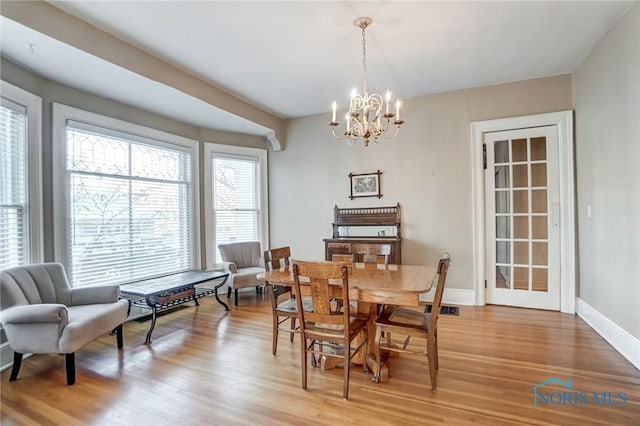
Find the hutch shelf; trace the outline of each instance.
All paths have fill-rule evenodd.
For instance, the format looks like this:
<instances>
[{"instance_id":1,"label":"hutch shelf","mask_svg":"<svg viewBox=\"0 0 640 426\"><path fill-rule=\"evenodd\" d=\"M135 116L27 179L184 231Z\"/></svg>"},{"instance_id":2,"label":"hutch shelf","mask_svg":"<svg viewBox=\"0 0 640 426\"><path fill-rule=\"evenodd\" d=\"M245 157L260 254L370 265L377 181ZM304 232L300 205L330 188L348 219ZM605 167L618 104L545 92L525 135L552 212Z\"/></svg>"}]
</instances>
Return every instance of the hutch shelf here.
<instances>
[{"instance_id":1,"label":"hutch shelf","mask_svg":"<svg viewBox=\"0 0 640 426\"><path fill-rule=\"evenodd\" d=\"M394 206L382 207L342 208L334 206L333 236L323 240L325 244L325 260L331 261L334 254L352 254L352 248L358 244L389 244L391 248L389 263L396 264L401 264L401 249L400 208L399 203Z\"/></svg>"}]
</instances>

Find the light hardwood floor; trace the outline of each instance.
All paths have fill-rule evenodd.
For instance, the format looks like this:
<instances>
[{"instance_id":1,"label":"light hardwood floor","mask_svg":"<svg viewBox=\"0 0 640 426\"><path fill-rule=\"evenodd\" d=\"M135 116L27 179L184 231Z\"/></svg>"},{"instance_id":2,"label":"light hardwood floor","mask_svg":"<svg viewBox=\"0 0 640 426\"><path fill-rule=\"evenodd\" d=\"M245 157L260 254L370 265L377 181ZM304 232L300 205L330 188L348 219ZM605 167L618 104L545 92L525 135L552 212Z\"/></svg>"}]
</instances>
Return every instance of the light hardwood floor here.
<instances>
[{"instance_id":1,"label":"light hardwood floor","mask_svg":"<svg viewBox=\"0 0 640 426\"><path fill-rule=\"evenodd\" d=\"M211 298L202 299L200 307L186 307L159 318L151 345L142 345L149 322L129 322L124 326L125 348L118 354L114 336L104 336L76 353L77 379L75 386L66 386L63 355L37 355L25 360L17 382L8 382L9 369L0 374L2 425L32 424L97 425L296 425L347 424L370 425L466 424L559 425L579 424L640 425L640 373L578 317L559 313L503 307L461 307L461 316L442 316L439 328L440 366L437 391L431 392L425 359L406 355L389 360L390 381L377 384L359 368L352 368L349 400L342 400L342 370L309 369L309 390L302 390L298 339L291 345L286 334L281 336L276 357L271 355L271 318L268 300L262 295L241 292L240 306L227 313ZM534 404L533 386L552 377L566 381L589 399L584 404L573 405ZM627 402L623 405L595 405L591 393L624 392ZM543 389L557 392L556 399L567 389L552 385Z\"/></svg>"}]
</instances>

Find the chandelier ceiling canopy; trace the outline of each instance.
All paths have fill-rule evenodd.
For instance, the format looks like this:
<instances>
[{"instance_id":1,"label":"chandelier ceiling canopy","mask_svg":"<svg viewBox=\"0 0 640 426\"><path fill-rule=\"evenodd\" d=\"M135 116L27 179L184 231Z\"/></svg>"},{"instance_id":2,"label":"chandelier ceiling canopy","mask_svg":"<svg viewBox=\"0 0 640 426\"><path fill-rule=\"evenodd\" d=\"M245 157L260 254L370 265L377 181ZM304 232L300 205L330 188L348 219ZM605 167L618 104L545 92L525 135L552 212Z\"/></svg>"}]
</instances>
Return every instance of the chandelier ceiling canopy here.
<instances>
[{"instance_id":1,"label":"chandelier ceiling canopy","mask_svg":"<svg viewBox=\"0 0 640 426\"><path fill-rule=\"evenodd\" d=\"M358 94L355 87L352 91L348 109L345 115L346 128L342 134L336 131L340 124L336 119L337 104L334 100L332 107L332 119L330 123L332 133L335 138L344 139L351 145L361 138L367 147L371 139L377 144L383 137L389 139L395 137L404 121L400 119L400 110L401 102L398 98L395 102L395 112L390 108L391 98L391 92L387 90L385 97L377 93L368 94L367 79L367 69L366 30L373 22L370 17L360 17L353 22L362 32L363 76L362 93Z\"/></svg>"}]
</instances>

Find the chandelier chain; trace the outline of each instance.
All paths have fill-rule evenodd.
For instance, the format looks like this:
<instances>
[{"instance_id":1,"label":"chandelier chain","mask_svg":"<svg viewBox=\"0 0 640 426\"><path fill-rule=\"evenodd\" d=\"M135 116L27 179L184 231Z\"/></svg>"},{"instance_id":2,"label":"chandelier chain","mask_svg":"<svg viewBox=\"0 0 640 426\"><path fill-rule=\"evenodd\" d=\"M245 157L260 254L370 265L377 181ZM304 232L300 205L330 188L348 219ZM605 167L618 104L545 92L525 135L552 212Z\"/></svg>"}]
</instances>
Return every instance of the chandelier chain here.
<instances>
[{"instance_id":1,"label":"chandelier chain","mask_svg":"<svg viewBox=\"0 0 640 426\"><path fill-rule=\"evenodd\" d=\"M365 34L366 30L366 26L363 26L362 31L362 41L363 63L363 93L367 93L367 87L368 83L367 78L366 45L366 38Z\"/></svg>"}]
</instances>

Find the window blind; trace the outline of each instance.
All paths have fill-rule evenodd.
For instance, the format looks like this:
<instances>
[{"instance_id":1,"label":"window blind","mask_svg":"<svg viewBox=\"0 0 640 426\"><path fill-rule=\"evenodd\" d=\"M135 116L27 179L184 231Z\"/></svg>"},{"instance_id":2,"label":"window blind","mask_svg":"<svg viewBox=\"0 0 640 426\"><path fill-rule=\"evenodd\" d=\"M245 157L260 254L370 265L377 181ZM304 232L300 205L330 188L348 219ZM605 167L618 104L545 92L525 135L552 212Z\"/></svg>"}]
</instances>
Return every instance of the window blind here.
<instances>
[{"instance_id":1,"label":"window blind","mask_svg":"<svg viewBox=\"0 0 640 426\"><path fill-rule=\"evenodd\" d=\"M184 148L111 131L90 126L82 126L68 121L67 126L66 174L67 196L67 242L68 270L73 286L124 283L191 269L193 257L192 225L191 154Z\"/></svg>"},{"instance_id":2,"label":"window blind","mask_svg":"<svg viewBox=\"0 0 640 426\"><path fill-rule=\"evenodd\" d=\"M226 156L215 153L212 160L213 192L213 201L216 248L216 263L222 262L217 245L234 242L260 241L261 231L261 217L259 169L259 159L254 157Z\"/></svg>"},{"instance_id":3,"label":"window blind","mask_svg":"<svg viewBox=\"0 0 640 426\"><path fill-rule=\"evenodd\" d=\"M0 107L0 269L21 265L27 263L29 250L28 217L27 142L27 125L26 108L3 98Z\"/></svg>"}]
</instances>

